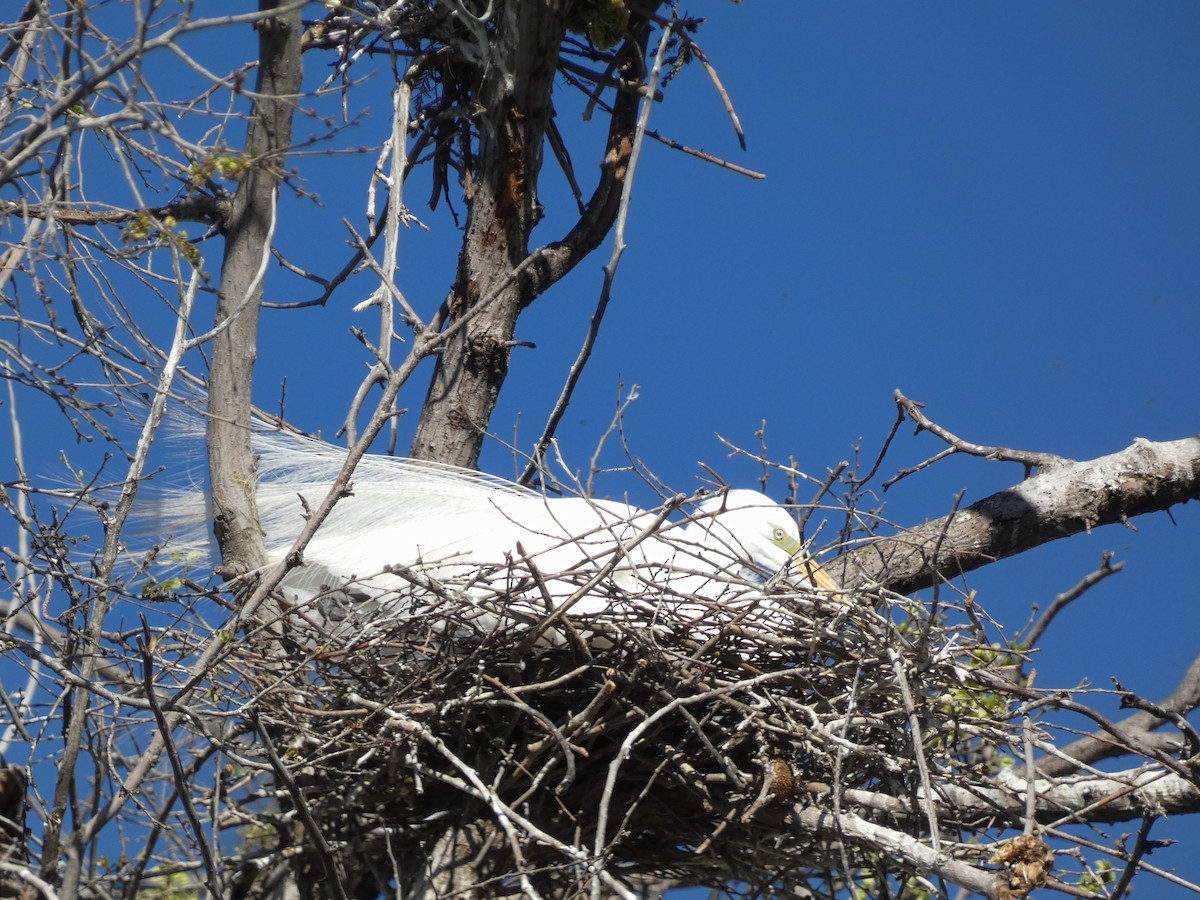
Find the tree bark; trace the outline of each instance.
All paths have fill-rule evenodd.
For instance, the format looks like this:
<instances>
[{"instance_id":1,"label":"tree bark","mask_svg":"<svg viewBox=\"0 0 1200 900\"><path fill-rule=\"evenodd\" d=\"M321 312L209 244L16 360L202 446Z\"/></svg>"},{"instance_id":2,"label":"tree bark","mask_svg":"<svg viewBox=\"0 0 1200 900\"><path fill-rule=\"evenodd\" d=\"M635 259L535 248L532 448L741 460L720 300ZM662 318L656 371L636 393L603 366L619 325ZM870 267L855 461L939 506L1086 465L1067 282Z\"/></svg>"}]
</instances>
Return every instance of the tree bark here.
<instances>
[{"instance_id":1,"label":"tree bark","mask_svg":"<svg viewBox=\"0 0 1200 900\"><path fill-rule=\"evenodd\" d=\"M1140 438L1123 451L1086 462L1067 461L1042 467L1036 475L951 515L923 524L894 536L875 540L838 558L826 567L848 588L876 586L904 595L1043 544L1103 525L1123 522L1134 516L1165 510L1176 504L1200 497L1200 436L1157 443Z\"/></svg>"},{"instance_id":2,"label":"tree bark","mask_svg":"<svg viewBox=\"0 0 1200 900\"><path fill-rule=\"evenodd\" d=\"M291 4L262 0L259 8L265 12L282 6L291 8L259 23L259 59L256 98L247 133L246 153L253 157L223 225L225 244L216 315L218 331L214 339L210 369L208 443L215 530L226 572L233 575L259 568L267 563L255 500L255 465L250 443L251 389L264 276L269 259L284 158L291 144L292 124L302 77L301 48L302 21L300 9Z\"/></svg>"},{"instance_id":3,"label":"tree bark","mask_svg":"<svg viewBox=\"0 0 1200 900\"><path fill-rule=\"evenodd\" d=\"M279 194L286 155L291 146L293 122L302 81L301 41L303 28L300 6L287 0L259 0L261 12L279 11L256 24L259 34L258 74L254 104L248 125L245 152L250 162L221 226L225 239L211 362L209 388L208 451L215 533L222 558L222 573L231 578L261 569L268 563L256 500L256 461L251 445L252 383L263 289L278 212ZM294 866L275 872L269 897L299 898L304 874ZM270 598L252 614L272 625L265 633L279 635L282 618ZM249 600L253 592L244 581L236 592L240 603ZM266 653L282 653L277 641L263 642Z\"/></svg>"},{"instance_id":4,"label":"tree bark","mask_svg":"<svg viewBox=\"0 0 1200 900\"><path fill-rule=\"evenodd\" d=\"M565 35L565 16L548 0L512 0L495 4L495 33L480 50L486 61L477 97L480 106L478 154L465 186L470 206L455 283L448 301L450 320L465 314L498 289L496 299L475 313L472 323L449 340L436 364L411 455L466 466L475 465L484 431L507 372L516 319L529 288L519 278L503 287L504 282L528 254L530 234L539 217L537 188L546 124L552 116L550 97L556 71L558 50Z\"/></svg>"},{"instance_id":5,"label":"tree bark","mask_svg":"<svg viewBox=\"0 0 1200 900\"><path fill-rule=\"evenodd\" d=\"M489 863L498 855L502 856L504 838L493 819L482 817L477 818L464 812L462 821L452 822L427 849L427 860L424 869L417 873L412 885L404 895L412 900L435 900L439 898L455 896L470 896L495 873ZM497 842L501 853L497 853Z\"/></svg>"},{"instance_id":6,"label":"tree bark","mask_svg":"<svg viewBox=\"0 0 1200 900\"><path fill-rule=\"evenodd\" d=\"M472 322L449 341L438 358L409 455L474 468L492 412L506 376L517 317L533 300L600 245L615 220L633 141L639 96L634 90L616 90L599 182L578 222L562 240L551 242L530 256L530 236L541 215L537 187L547 126L554 114L551 101L559 49L565 34L566 18L558 7L546 0L509 0L497 3L496 33L486 49L490 62L478 92L480 106L478 152L465 186L470 207L455 283L447 301L449 321L475 310ZM650 11L634 17L618 56L625 81L641 76ZM525 266L514 279L513 272L524 262Z\"/></svg>"}]
</instances>

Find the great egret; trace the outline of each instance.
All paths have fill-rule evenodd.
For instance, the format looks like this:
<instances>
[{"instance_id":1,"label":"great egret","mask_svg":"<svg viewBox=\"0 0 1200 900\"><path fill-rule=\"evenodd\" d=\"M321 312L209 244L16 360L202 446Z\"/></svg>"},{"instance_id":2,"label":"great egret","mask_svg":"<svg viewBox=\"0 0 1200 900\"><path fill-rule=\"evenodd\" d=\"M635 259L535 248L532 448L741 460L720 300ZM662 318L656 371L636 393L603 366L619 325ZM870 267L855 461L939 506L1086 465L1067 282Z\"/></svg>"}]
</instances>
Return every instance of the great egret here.
<instances>
[{"instance_id":1,"label":"great egret","mask_svg":"<svg viewBox=\"0 0 1200 900\"><path fill-rule=\"evenodd\" d=\"M728 598L762 594L756 584L783 571L818 588L836 590L832 580L802 556L797 524L782 506L751 490L730 490L703 501L683 523L623 503L574 497L550 497L496 477L425 461L368 455L356 466L349 495L340 500L280 585L302 621L341 637L360 636L396 622L447 615L443 633L478 635L519 622L539 629L542 644L561 642L562 632L544 621L593 619L611 624L700 620ZM271 561L281 562L304 526L308 509L323 498L341 469L345 452L324 442L277 432L256 431L252 438L261 474L255 495ZM202 492L180 491L158 504L153 517L174 551L204 550L215 556Z\"/></svg>"}]
</instances>

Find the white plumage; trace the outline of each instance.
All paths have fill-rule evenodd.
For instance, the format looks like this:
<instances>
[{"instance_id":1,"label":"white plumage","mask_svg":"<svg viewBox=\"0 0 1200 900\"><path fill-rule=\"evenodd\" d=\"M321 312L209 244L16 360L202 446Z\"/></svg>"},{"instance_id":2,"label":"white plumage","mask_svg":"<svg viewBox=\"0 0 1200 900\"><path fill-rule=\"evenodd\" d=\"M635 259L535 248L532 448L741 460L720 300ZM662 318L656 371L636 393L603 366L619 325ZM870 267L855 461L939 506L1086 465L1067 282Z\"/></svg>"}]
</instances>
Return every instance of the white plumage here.
<instances>
[{"instance_id":1,"label":"white plumage","mask_svg":"<svg viewBox=\"0 0 1200 900\"><path fill-rule=\"evenodd\" d=\"M302 553L303 562L285 576L281 589L298 610L298 620L341 637L364 637L404 621L446 616L443 633L482 635L515 624L533 627L558 610L574 623L688 625L713 618L714 611L761 601L759 582L793 566L801 547L797 525L785 509L756 491L730 490L701 502L684 522L666 522L656 514L622 503L573 497L550 497L501 479L436 463L369 455L355 468L350 495L342 498ZM303 527L307 510L322 501L343 465L345 451L319 441L276 432L258 432L253 439L260 475L256 497L271 561L282 561ZM158 503L153 515L171 550L215 552L203 493L187 490ZM833 584L814 567L816 574L792 573L829 590ZM546 628L540 644L560 642L562 630Z\"/></svg>"}]
</instances>

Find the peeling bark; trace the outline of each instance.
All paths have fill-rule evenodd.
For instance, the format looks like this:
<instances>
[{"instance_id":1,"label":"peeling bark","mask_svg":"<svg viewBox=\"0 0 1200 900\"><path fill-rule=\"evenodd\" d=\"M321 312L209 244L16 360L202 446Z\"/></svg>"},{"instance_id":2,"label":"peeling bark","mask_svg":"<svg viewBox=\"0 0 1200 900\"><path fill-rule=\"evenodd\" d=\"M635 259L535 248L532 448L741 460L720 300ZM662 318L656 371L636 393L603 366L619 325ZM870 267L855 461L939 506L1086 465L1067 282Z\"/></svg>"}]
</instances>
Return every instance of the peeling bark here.
<instances>
[{"instance_id":1,"label":"peeling bark","mask_svg":"<svg viewBox=\"0 0 1200 900\"><path fill-rule=\"evenodd\" d=\"M894 536L878 539L837 559L827 567L849 587L877 586L899 593L910 593L1048 542L1148 513L1165 510L1176 504L1200 497L1200 436L1168 442L1153 442L1140 438L1123 451L1088 461L1066 461L1041 468L1037 474L949 516L923 524Z\"/></svg>"},{"instance_id":2,"label":"peeling bark","mask_svg":"<svg viewBox=\"0 0 1200 900\"><path fill-rule=\"evenodd\" d=\"M467 327L454 336L439 355L409 455L474 468L499 393L506 377L518 315L535 299L599 245L615 221L635 128L638 96L626 90L616 93L600 180L579 221L564 238L535 251L533 261L514 280L511 273L530 257L530 236L542 213L536 193L546 129L552 118L551 94L566 23L560 11L541 0L515 0L498 5L496 35L486 50L492 60L480 88L479 146L467 191L470 207L455 283L447 302L449 322L485 303ZM626 72L637 72L642 64L647 22L642 20L627 39L620 53Z\"/></svg>"}]
</instances>

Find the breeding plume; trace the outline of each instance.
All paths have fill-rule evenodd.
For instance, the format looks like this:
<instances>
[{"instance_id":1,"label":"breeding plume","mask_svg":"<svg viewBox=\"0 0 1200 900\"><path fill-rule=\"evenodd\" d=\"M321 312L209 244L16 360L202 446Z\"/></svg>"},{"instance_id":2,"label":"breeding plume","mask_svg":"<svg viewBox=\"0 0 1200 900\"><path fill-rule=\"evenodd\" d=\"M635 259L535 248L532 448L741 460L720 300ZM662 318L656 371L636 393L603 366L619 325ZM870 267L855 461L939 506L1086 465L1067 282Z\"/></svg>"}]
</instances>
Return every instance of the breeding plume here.
<instances>
[{"instance_id":1,"label":"breeding plume","mask_svg":"<svg viewBox=\"0 0 1200 900\"><path fill-rule=\"evenodd\" d=\"M342 498L303 551L301 563L287 574L281 585L300 625L355 639L407 621L441 621L440 633L481 637L501 626L538 628L540 644L561 642L564 616L572 623L602 622L609 626L689 626L762 602L762 582L782 574L821 589L837 590L826 574L802 556L797 524L782 506L751 490L729 490L708 498L677 521L623 503L574 497L550 497L493 476L424 461L367 455L354 471L350 495ZM260 475L256 496L267 549L274 563L284 559L307 520L308 509L321 502L341 469L346 451L319 441L276 432L258 432L253 439ZM215 553L202 492L179 492L156 506L156 526L171 549Z\"/></svg>"}]
</instances>

